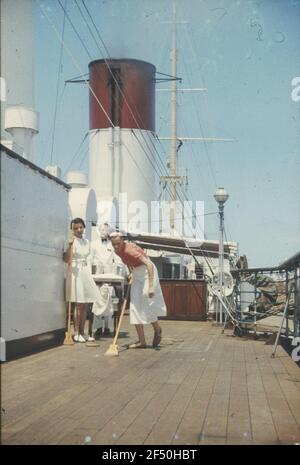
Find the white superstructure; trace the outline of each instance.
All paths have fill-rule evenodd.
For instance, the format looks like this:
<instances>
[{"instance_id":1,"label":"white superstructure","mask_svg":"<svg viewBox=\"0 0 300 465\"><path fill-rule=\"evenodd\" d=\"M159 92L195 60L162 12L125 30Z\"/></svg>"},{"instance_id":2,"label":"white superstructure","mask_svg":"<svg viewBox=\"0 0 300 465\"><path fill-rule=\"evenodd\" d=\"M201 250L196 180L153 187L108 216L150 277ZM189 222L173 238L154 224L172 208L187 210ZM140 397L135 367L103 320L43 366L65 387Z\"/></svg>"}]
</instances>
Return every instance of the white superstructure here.
<instances>
[{"instance_id":1,"label":"white superstructure","mask_svg":"<svg viewBox=\"0 0 300 465\"><path fill-rule=\"evenodd\" d=\"M67 235L68 223L68 186L17 155L4 149L1 153L1 183L2 187L1 206L1 308L1 336L8 345L14 341L23 341L33 337L53 339L61 337L64 333L66 312L64 281L66 266L62 259L63 249Z\"/></svg>"},{"instance_id":2,"label":"white superstructure","mask_svg":"<svg viewBox=\"0 0 300 465\"><path fill-rule=\"evenodd\" d=\"M1 78L3 91L1 97L1 142L11 150L13 142L15 144L14 148L18 154L32 161L34 160L34 154L33 139L34 135L38 133L38 114L34 108L33 51L33 0L1 0Z\"/></svg>"}]
</instances>

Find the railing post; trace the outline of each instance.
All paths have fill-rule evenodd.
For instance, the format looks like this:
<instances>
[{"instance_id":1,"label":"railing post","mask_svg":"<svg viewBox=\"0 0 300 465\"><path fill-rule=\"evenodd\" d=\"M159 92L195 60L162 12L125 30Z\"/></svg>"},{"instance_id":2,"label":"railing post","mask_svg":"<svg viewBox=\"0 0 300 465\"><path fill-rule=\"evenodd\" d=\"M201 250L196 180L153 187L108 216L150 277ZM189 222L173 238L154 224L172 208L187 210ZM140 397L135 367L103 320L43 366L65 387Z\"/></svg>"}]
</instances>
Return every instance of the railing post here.
<instances>
[{"instance_id":1,"label":"railing post","mask_svg":"<svg viewBox=\"0 0 300 465\"><path fill-rule=\"evenodd\" d=\"M294 333L293 335L295 340L300 338L300 288L299 284L300 278L300 268L295 266L294 279L295 284L294 287Z\"/></svg>"},{"instance_id":2,"label":"railing post","mask_svg":"<svg viewBox=\"0 0 300 465\"><path fill-rule=\"evenodd\" d=\"M254 333L256 336L256 327L257 319L256 321L257 307L257 272L255 272L255 282L254 289L255 294L254 305Z\"/></svg>"},{"instance_id":3,"label":"railing post","mask_svg":"<svg viewBox=\"0 0 300 465\"><path fill-rule=\"evenodd\" d=\"M287 300L289 293L289 275L287 269L285 274L286 276L285 290L286 298ZM289 335L289 323L288 310L287 308L286 317L286 336L288 339Z\"/></svg>"}]
</instances>

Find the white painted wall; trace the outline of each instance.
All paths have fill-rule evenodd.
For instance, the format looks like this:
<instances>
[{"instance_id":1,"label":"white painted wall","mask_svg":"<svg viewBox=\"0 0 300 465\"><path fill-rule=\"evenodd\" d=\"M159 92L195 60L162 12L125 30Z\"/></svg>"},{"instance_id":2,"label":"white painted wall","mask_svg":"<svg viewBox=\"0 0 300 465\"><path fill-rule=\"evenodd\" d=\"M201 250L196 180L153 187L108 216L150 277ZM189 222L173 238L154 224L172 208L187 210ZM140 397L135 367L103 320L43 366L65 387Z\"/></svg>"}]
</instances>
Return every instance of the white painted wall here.
<instances>
[{"instance_id":1,"label":"white painted wall","mask_svg":"<svg viewBox=\"0 0 300 465\"><path fill-rule=\"evenodd\" d=\"M1 95L1 139L3 142L12 138L4 128L11 128L16 127L16 130L10 129L10 134L14 138L16 143L23 149L22 155L31 160L34 160L34 147L32 139L38 131L38 114L33 110L34 106L33 52L33 0L1 0L0 4L1 12L0 16L1 20L1 81L5 89L5 96ZM6 111L10 112L5 117Z\"/></svg>"},{"instance_id":2,"label":"white painted wall","mask_svg":"<svg viewBox=\"0 0 300 465\"><path fill-rule=\"evenodd\" d=\"M30 107L34 106L33 81L33 0L1 0L1 76L5 79L6 87L6 103L12 105L21 104Z\"/></svg>"},{"instance_id":3,"label":"white painted wall","mask_svg":"<svg viewBox=\"0 0 300 465\"><path fill-rule=\"evenodd\" d=\"M118 199L120 193L126 193L128 205L134 201L143 201L147 203L150 213L150 202L157 199L157 193L158 179L153 166L157 165L154 146L156 142L151 132L143 130L134 130L135 136L130 129L110 128L90 131L90 152L89 175L89 186L95 190L98 202L102 200L108 200L113 198Z\"/></svg>"},{"instance_id":4,"label":"white painted wall","mask_svg":"<svg viewBox=\"0 0 300 465\"><path fill-rule=\"evenodd\" d=\"M97 223L97 205L96 196L94 190L86 187L73 187L69 193L69 225L71 220L78 217L83 219L86 225L85 234L85 238L91 241L92 235L92 223Z\"/></svg>"},{"instance_id":5,"label":"white painted wall","mask_svg":"<svg viewBox=\"0 0 300 465\"><path fill-rule=\"evenodd\" d=\"M65 187L46 177L1 151L1 183L2 187L1 204L1 285L2 293L1 300L2 308L1 313L2 332L1 336L7 341L44 333L52 330L64 328L66 311L64 286L65 264L62 259L63 246L67 237L68 203L68 192Z\"/></svg>"}]
</instances>

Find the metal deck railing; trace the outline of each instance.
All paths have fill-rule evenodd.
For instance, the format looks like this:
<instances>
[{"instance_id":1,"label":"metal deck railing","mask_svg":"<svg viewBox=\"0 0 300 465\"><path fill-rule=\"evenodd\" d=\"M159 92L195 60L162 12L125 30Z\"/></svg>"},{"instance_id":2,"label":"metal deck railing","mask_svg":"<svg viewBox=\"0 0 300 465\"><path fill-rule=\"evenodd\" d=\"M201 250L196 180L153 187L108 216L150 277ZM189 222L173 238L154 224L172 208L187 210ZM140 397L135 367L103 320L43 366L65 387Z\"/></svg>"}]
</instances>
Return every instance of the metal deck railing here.
<instances>
[{"instance_id":1,"label":"metal deck railing","mask_svg":"<svg viewBox=\"0 0 300 465\"><path fill-rule=\"evenodd\" d=\"M299 259L288 261L276 268L256 268L235 270L231 272L235 279L235 283L233 297L235 318L244 332L268 332L268 326L271 332L276 332L276 328L281 327L281 335L293 339L296 343L300 341L300 256ZM282 326L281 322L281 318L285 318ZM268 324L264 325L264 320ZM273 319L269 317L278 317ZM272 330L272 325L275 330Z\"/></svg>"}]
</instances>

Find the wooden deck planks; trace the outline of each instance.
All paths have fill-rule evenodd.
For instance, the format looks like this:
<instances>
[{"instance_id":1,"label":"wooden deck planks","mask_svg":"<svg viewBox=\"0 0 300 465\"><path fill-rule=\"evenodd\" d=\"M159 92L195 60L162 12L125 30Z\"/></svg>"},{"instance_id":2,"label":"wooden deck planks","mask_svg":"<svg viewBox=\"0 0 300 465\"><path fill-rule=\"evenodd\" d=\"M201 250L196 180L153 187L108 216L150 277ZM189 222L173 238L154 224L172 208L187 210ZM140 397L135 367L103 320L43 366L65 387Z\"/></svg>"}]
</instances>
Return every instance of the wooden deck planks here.
<instances>
[{"instance_id":1,"label":"wooden deck planks","mask_svg":"<svg viewBox=\"0 0 300 465\"><path fill-rule=\"evenodd\" d=\"M102 340L100 348L87 348L79 344L71 348L64 346L2 365L2 407L5 411L2 417L2 444L188 444L292 444L300 442L300 369L279 345L275 358L271 357L272 347L259 340L232 337L232 332L227 329L223 335L221 329L207 322L188 322L162 321L163 337L174 339L172 344L163 345L160 350L128 350L120 353L120 357L108 357L104 354L112 339ZM125 325L127 332L126 340L134 340L126 318ZM153 333L150 325L146 332L147 341L151 341Z\"/></svg>"},{"instance_id":2,"label":"wooden deck planks","mask_svg":"<svg viewBox=\"0 0 300 465\"><path fill-rule=\"evenodd\" d=\"M221 352L218 353L214 352L214 356L210 359L200 358L200 364L198 368L198 381L189 403L186 408L183 415L172 442L174 444L198 444L201 434L206 416L207 410L213 390L216 380L221 356Z\"/></svg>"},{"instance_id":3,"label":"wooden deck planks","mask_svg":"<svg viewBox=\"0 0 300 465\"><path fill-rule=\"evenodd\" d=\"M279 439L274 425L271 411L268 402L266 394L262 380L261 373L259 366L259 355L257 347L255 351L253 344L248 343L246 347L247 353L246 360L247 380L249 404L252 430L254 444L263 444L272 445L279 444ZM262 343L258 341L252 341L258 344Z\"/></svg>"},{"instance_id":4,"label":"wooden deck planks","mask_svg":"<svg viewBox=\"0 0 300 465\"><path fill-rule=\"evenodd\" d=\"M161 415L144 442L144 444L157 444L158 442L162 444L171 444L176 437L178 437L177 430L182 417L191 399L193 393L197 384L199 375L197 371L198 367L196 363L191 364L185 363L186 375L181 383L177 383L179 387L176 391L174 396ZM174 378L170 380L174 382Z\"/></svg>"},{"instance_id":5,"label":"wooden deck planks","mask_svg":"<svg viewBox=\"0 0 300 465\"><path fill-rule=\"evenodd\" d=\"M165 384L157 385L157 390L155 395L136 419L127 429L125 433L117 440L116 444L143 444L157 422L163 412L174 396L178 388L175 384L171 385Z\"/></svg>"},{"instance_id":6,"label":"wooden deck planks","mask_svg":"<svg viewBox=\"0 0 300 465\"><path fill-rule=\"evenodd\" d=\"M213 391L209 403L204 423L200 437L199 442L200 445L221 444L226 444L228 411L232 372L233 352L233 347L231 339L222 341L223 348L219 362L217 374L214 385Z\"/></svg>"},{"instance_id":7,"label":"wooden deck planks","mask_svg":"<svg viewBox=\"0 0 300 465\"><path fill-rule=\"evenodd\" d=\"M247 378L245 356L245 347L242 341L236 341L234 351L234 363L232 371L228 416L227 435L226 444L235 445L248 445L253 443L251 421L248 395Z\"/></svg>"}]
</instances>

